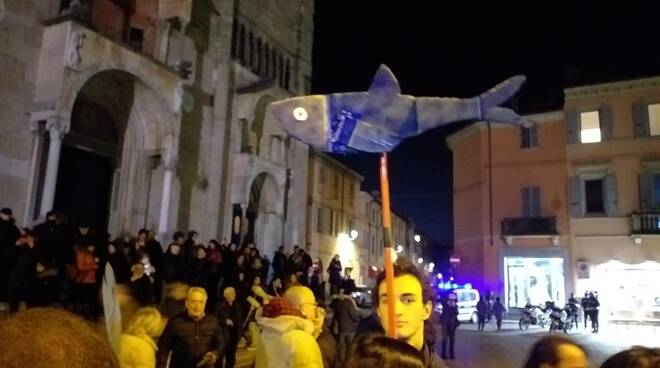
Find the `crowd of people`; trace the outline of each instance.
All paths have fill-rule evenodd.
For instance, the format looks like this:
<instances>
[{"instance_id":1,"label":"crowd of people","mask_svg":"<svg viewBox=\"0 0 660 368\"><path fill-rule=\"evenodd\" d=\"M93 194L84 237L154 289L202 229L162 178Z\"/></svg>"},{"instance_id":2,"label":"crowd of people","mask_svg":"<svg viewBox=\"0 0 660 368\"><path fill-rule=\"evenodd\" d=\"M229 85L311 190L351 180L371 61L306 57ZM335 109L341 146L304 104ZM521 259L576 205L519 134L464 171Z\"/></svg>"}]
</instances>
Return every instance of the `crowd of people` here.
<instances>
[{"instance_id":1,"label":"crowd of people","mask_svg":"<svg viewBox=\"0 0 660 368\"><path fill-rule=\"evenodd\" d=\"M197 367L233 367L236 363L236 351L241 342L256 352L254 366L258 368L414 367L445 368L443 359L455 359L454 340L459 321L456 294L450 294L443 302L442 314L434 317L435 294L424 273L408 260L401 258L394 264L396 335L393 339L385 337L389 315L384 271L377 276L372 294L374 307L370 316L362 317L351 294L356 283L343 275L339 256L334 256L326 270L303 249L296 246L288 255L282 246L273 254L272 262L252 243L237 245L211 240L207 245L199 244L197 232L176 232L165 250L149 230L143 229L136 235L113 240L108 236L98 237L88 227L78 226L73 232L53 213L49 213L47 221L31 229L17 229L13 222L11 209L0 210L0 249L7 257L2 257L2 297L9 302L10 312L16 312L24 301L28 310L13 315L0 325L0 340L9 342L0 347L0 363L4 367L25 366L17 354L31 357L52 367L76 367L83 360L87 366L180 368ZM124 315L126 322L115 350L100 347L93 352L77 349L75 339L87 339L80 347L102 343L90 328L80 329L71 312L93 321L99 317L99 283L108 264L112 269L116 284L125 287L136 307L132 313ZM588 367L588 356L583 348L567 338L552 336L536 342L524 367ZM658 367L659 350L636 348L613 356L602 366L608 368L633 367ZM25 335L35 342L45 333L44 341L55 338L60 334L69 340L61 349L71 349L71 358L58 352L57 361L47 359L53 348L26 342ZM499 324L504 310L494 311ZM86 332L77 336L71 332L72 327ZM437 355L437 342L441 342L442 359ZM333 315L329 322L325 315L330 309ZM645 365L631 365L633 361L643 361ZM50 321L67 321L56 326ZM326 273L331 287L325 286Z\"/></svg>"}]
</instances>

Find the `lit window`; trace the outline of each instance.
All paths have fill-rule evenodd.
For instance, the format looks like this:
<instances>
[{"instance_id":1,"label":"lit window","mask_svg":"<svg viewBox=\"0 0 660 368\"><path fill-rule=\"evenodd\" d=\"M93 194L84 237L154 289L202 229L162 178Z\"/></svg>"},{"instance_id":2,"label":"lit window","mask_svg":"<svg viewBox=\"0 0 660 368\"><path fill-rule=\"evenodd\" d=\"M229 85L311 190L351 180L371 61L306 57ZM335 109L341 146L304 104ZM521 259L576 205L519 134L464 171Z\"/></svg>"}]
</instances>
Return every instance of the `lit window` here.
<instances>
[{"instance_id":1,"label":"lit window","mask_svg":"<svg viewBox=\"0 0 660 368\"><path fill-rule=\"evenodd\" d=\"M589 112L584 112L580 114L581 132L581 143L592 143L601 141L601 132L600 128L599 115L598 111L591 111Z\"/></svg>"},{"instance_id":2,"label":"lit window","mask_svg":"<svg viewBox=\"0 0 660 368\"><path fill-rule=\"evenodd\" d=\"M656 136L660 135L660 104L652 104L648 106L649 120L649 134L652 136Z\"/></svg>"}]
</instances>

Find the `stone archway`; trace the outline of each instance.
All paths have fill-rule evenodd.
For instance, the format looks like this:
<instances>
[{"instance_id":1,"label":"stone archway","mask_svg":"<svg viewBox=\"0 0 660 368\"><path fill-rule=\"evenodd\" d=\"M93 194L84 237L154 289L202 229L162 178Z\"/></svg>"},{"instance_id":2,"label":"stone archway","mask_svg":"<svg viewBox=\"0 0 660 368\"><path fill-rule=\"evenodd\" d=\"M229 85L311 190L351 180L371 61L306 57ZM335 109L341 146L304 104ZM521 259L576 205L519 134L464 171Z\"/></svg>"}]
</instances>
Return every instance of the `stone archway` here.
<instances>
[{"instance_id":1,"label":"stone archway","mask_svg":"<svg viewBox=\"0 0 660 368\"><path fill-rule=\"evenodd\" d=\"M126 48L98 33L72 21L65 21L49 27L45 30L38 62L30 129L37 132L31 163L26 216L38 221L53 207L62 146L82 146L96 154L104 154L113 161L109 230L115 235L127 230L134 231L137 226L157 227L162 234L171 228L170 214L176 212L178 198L175 194L178 183L174 179L173 171L178 152L183 92L182 81L175 71L142 54ZM94 147L87 147L88 140L71 141L80 130L72 127L76 106L83 100L91 102L111 120L116 140L98 139ZM83 124L82 138L90 138L84 128L88 125ZM159 171L154 177L150 176L152 171ZM132 93L132 100L125 98ZM92 131L92 138L99 136Z\"/></svg>"},{"instance_id":2,"label":"stone archway","mask_svg":"<svg viewBox=\"0 0 660 368\"><path fill-rule=\"evenodd\" d=\"M245 213L246 225L246 229L245 242L255 242L264 254L271 256L280 244L282 228L281 192L274 177L267 173L263 172L255 177L250 185L249 200Z\"/></svg>"},{"instance_id":3,"label":"stone archway","mask_svg":"<svg viewBox=\"0 0 660 368\"><path fill-rule=\"evenodd\" d=\"M76 95L64 100L58 118L50 119L47 127L50 132L49 153L45 160L47 180L50 171L54 171L56 182L46 180L41 197L41 213L52 209L71 212L74 221L93 218L93 227L117 235L140 227L157 228L161 231L169 228L169 214L173 212L170 202L178 133L171 111L155 91L134 74L118 69L102 70L92 76L82 75L69 83L70 90L79 85ZM85 171L92 171L107 178L98 180L93 187L85 186ZM110 172L91 170L100 166L107 167ZM86 206L82 206L79 200L89 196ZM52 206L47 203L50 195Z\"/></svg>"}]
</instances>

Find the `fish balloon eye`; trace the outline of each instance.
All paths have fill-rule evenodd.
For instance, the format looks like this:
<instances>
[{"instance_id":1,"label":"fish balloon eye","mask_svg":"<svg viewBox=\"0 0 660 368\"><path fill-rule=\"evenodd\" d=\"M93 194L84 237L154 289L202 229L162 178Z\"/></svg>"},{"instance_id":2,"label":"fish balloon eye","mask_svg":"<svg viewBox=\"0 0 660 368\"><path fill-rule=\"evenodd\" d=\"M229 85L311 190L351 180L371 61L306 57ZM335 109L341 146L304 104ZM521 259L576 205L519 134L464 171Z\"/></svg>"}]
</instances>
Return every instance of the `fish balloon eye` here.
<instances>
[{"instance_id":1,"label":"fish balloon eye","mask_svg":"<svg viewBox=\"0 0 660 368\"><path fill-rule=\"evenodd\" d=\"M306 121L308 117L308 114L306 110L302 107L298 107L293 110L293 115L296 120L301 121Z\"/></svg>"}]
</instances>

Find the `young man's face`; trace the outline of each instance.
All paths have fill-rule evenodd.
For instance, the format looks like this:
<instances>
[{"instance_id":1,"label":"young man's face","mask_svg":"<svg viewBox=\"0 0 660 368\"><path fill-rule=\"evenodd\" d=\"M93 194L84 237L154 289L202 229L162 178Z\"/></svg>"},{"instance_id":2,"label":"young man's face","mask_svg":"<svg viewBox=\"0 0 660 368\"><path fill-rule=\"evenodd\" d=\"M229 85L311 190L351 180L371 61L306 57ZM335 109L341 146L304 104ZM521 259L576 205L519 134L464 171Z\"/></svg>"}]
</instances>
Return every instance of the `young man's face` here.
<instances>
[{"instance_id":1,"label":"young man's face","mask_svg":"<svg viewBox=\"0 0 660 368\"><path fill-rule=\"evenodd\" d=\"M413 275L403 275L394 278L395 302L396 332L396 338L410 343L415 346L414 342L418 340L423 344L424 325L424 321L430 317L432 310L432 303L429 301L425 304L422 297L422 285ZM384 280L379 286L378 294L379 302L377 312L382 326L386 332L388 328L388 311L386 287L386 283Z\"/></svg>"}]
</instances>

